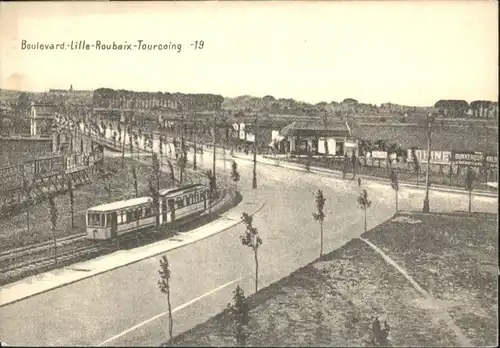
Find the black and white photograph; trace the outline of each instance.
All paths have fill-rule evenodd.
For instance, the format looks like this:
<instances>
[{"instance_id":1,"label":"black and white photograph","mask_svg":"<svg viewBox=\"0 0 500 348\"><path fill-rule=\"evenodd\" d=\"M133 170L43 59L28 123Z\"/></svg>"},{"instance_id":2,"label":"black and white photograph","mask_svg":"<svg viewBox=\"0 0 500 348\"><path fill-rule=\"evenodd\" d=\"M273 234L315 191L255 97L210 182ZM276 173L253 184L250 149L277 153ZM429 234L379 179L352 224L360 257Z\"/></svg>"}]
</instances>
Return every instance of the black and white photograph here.
<instances>
[{"instance_id":1,"label":"black and white photograph","mask_svg":"<svg viewBox=\"0 0 500 348\"><path fill-rule=\"evenodd\" d=\"M498 339L498 2L492 0L396 1L115 1L0 2L0 346L253 347L496 347Z\"/></svg>"}]
</instances>

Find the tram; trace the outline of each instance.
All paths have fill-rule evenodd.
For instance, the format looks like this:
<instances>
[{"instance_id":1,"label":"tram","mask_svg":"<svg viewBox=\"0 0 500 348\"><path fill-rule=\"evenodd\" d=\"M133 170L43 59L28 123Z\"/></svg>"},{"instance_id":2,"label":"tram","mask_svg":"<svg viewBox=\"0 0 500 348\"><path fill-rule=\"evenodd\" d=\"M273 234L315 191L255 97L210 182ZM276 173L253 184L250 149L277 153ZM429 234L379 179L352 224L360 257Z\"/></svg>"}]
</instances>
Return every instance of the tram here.
<instances>
[{"instance_id":1,"label":"tram","mask_svg":"<svg viewBox=\"0 0 500 348\"><path fill-rule=\"evenodd\" d=\"M107 240L123 234L132 233L156 225L156 216L152 197L142 197L118 201L93 207L88 209L86 215L86 231L88 239L101 240ZM190 184L179 188L160 190L158 224L161 225L169 224L203 212L207 209L208 203L209 190L202 184Z\"/></svg>"}]
</instances>

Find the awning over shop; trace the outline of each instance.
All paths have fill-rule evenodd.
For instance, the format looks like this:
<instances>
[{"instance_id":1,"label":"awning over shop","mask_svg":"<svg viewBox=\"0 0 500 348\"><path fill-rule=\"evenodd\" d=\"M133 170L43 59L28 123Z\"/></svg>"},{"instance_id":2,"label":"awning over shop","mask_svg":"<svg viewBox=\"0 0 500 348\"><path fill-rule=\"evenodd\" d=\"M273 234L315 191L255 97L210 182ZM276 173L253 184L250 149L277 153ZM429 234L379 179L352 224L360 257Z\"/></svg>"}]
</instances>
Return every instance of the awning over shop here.
<instances>
[{"instance_id":1,"label":"awning over shop","mask_svg":"<svg viewBox=\"0 0 500 348\"><path fill-rule=\"evenodd\" d=\"M285 137L292 137L296 136L301 137L350 137L352 136L350 128L346 122L340 121L333 122L333 121L324 123L320 122L300 121L295 121L290 124L284 127L280 132L280 136Z\"/></svg>"}]
</instances>

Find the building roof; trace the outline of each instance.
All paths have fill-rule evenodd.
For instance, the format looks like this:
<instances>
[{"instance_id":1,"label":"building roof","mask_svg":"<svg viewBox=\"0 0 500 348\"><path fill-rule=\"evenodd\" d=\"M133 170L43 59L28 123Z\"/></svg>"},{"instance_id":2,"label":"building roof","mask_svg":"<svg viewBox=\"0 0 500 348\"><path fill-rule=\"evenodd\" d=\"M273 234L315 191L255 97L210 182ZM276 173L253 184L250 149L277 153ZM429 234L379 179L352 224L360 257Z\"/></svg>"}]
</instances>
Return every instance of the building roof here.
<instances>
[{"instance_id":1,"label":"building roof","mask_svg":"<svg viewBox=\"0 0 500 348\"><path fill-rule=\"evenodd\" d=\"M88 211L95 212L103 212L112 211L116 210L129 208L151 202L153 200L149 197L140 197L126 200L118 201L93 207L88 209Z\"/></svg>"},{"instance_id":2,"label":"building roof","mask_svg":"<svg viewBox=\"0 0 500 348\"><path fill-rule=\"evenodd\" d=\"M338 121L334 122L330 121L325 123L317 121L295 121L290 124L286 126L280 131L280 135L285 137L298 136L336 136L349 137L352 135L351 130L347 123L342 121Z\"/></svg>"},{"instance_id":3,"label":"building roof","mask_svg":"<svg viewBox=\"0 0 500 348\"><path fill-rule=\"evenodd\" d=\"M203 184L190 184L179 188L168 189L160 190L160 195L165 196L170 195L174 195L180 193L189 192L194 190L194 189L203 187Z\"/></svg>"}]
</instances>

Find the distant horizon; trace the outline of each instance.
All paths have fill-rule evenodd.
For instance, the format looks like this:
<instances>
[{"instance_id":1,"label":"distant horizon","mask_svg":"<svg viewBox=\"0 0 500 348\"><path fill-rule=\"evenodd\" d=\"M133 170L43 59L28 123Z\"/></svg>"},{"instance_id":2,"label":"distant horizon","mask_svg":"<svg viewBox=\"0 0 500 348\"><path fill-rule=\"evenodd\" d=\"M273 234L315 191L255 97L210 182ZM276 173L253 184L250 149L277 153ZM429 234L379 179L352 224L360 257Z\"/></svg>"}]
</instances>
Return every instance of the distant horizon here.
<instances>
[{"instance_id":1,"label":"distant horizon","mask_svg":"<svg viewBox=\"0 0 500 348\"><path fill-rule=\"evenodd\" d=\"M423 108L428 107L434 107L435 103L440 100L464 100L469 103L476 100L480 100L489 101L494 103L498 103L498 100L478 99L469 99L447 98L440 98L430 105L418 105L404 104L391 101L381 102L375 103L371 102L371 103L360 100L354 97L346 97L341 99L328 101L324 100L316 102L301 100L291 97L282 97L271 94L268 94L260 96L246 94L231 96L224 95L219 93L209 92L198 92L168 91L154 91L136 90L125 88L97 87L99 88L87 89L83 89L73 88L73 91L80 92L88 92L103 88L118 90L124 90L137 93L158 93L156 92L176 94L174 93L187 94L205 94L220 95L225 98L235 99L243 97L258 98L263 98L269 95L273 97L277 100L282 99L292 99L298 102L307 103L313 105L323 102L329 103L334 102L340 103L347 98L352 98L363 104L369 104L379 106L383 104L391 104L409 107L419 107ZM57 88L51 87L43 91L4 89L0 87L0 90L5 90L18 92L35 93L46 93L52 90L70 91L70 88Z\"/></svg>"}]
</instances>

